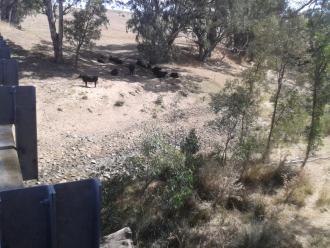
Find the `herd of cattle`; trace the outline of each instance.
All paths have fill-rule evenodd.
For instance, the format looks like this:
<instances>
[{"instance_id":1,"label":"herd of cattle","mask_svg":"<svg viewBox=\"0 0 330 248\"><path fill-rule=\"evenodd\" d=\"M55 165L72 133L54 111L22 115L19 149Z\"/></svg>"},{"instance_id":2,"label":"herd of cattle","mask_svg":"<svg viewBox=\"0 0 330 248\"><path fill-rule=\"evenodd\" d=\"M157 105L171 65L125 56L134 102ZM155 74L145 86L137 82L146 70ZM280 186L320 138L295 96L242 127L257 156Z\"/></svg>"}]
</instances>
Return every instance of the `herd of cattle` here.
<instances>
[{"instance_id":1,"label":"herd of cattle","mask_svg":"<svg viewBox=\"0 0 330 248\"><path fill-rule=\"evenodd\" d=\"M133 63L125 64L124 61L119 58L112 56L108 57L98 57L97 62L104 64L110 62L115 64L119 66L123 66L127 67L130 75L134 75L135 73L136 67L140 67L150 71L155 77L160 79L165 78L168 76L175 79L179 78L179 74L177 72L173 72L169 73L170 72L164 71L161 67L155 66L154 67L149 63L147 63L140 59L136 60L136 63ZM94 83L95 88L98 82L98 76L93 75L81 74L79 76L85 84L86 88L89 82L90 83ZM119 72L120 72L118 68L115 68L111 70L110 74L113 76L119 76Z\"/></svg>"}]
</instances>

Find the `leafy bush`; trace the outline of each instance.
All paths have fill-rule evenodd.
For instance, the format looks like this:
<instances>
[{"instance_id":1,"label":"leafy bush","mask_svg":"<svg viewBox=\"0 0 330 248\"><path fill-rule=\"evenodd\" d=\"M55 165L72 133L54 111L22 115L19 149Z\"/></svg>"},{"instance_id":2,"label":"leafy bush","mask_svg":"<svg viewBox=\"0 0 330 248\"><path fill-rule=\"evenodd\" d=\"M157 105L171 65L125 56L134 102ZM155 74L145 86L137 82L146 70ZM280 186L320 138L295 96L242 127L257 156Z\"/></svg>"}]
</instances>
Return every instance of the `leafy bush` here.
<instances>
[{"instance_id":1,"label":"leafy bush","mask_svg":"<svg viewBox=\"0 0 330 248\"><path fill-rule=\"evenodd\" d=\"M188 155L192 155L196 154L199 150L200 149L199 140L196 134L196 130L195 129L191 129L188 135L183 141L181 144L181 149L184 154Z\"/></svg>"},{"instance_id":2,"label":"leafy bush","mask_svg":"<svg viewBox=\"0 0 330 248\"><path fill-rule=\"evenodd\" d=\"M195 174L194 167L186 163L186 156L178 147L173 145L161 134L153 132L142 142L140 154L127 159L126 163L139 168L134 175L123 177L118 176L111 180L103 183L103 204L102 213L103 233L106 234L116 231L124 226L130 226L135 234L139 247L150 247L157 241L161 242L166 241L170 233L176 231L183 217L190 219L190 213L195 213L190 223L193 225L209 219L209 213L195 206L195 199L193 196L194 178ZM194 159L193 155L190 159Z\"/></svg>"},{"instance_id":3,"label":"leafy bush","mask_svg":"<svg viewBox=\"0 0 330 248\"><path fill-rule=\"evenodd\" d=\"M125 210L132 206L131 204L118 204L118 200L124 198L125 191L126 187L132 183L132 178L125 176L116 176L112 180L106 181L102 183L102 209L101 213L102 229L102 234L106 235L111 233L117 231L122 228L126 219Z\"/></svg>"},{"instance_id":4,"label":"leafy bush","mask_svg":"<svg viewBox=\"0 0 330 248\"><path fill-rule=\"evenodd\" d=\"M142 148L143 158L147 166L147 181L158 180L165 182L162 190L158 192L159 200L159 207L166 211L175 211L181 208L185 203L187 199L191 196L193 188L193 170L187 167L185 161L185 156L179 149L165 141L163 137L155 135L157 136L147 138L143 143Z\"/></svg>"}]
</instances>

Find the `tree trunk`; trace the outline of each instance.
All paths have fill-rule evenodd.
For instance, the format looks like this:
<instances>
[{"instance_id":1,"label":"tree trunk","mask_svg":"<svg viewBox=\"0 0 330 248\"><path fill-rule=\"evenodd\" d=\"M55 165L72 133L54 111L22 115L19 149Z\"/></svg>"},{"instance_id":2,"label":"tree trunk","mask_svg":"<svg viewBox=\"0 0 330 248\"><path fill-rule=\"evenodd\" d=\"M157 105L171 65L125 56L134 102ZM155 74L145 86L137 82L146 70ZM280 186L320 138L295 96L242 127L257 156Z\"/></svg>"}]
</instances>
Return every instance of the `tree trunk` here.
<instances>
[{"instance_id":1,"label":"tree trunk","mask_svg":"<svg viewBox=\"0 0 330 248\"><path fill-rule=\"evenodd\" d=\"M308 142L305 154L305 157L302 163L301 167L304 168L306 164L312 150L312 148L315 143L316 138L317 134L317 127L319 126L320 122L320 114L319 112L321 107L319 103L319 94L320 90L319 90L321 82L320 73L319 68L316 68L314 74L313 91L313 95L312 102L313 100L312 115L311 124L308 136Z\"/></svg>"},{"instance_id":2,"label":"tree trunk","mask_svg":"<svg viewBox=\"0 0 330 248\"><path fill-rule=\"evenodd\" d=\"M281 66L281 67L278 78L278 85L274 101L274 106L272 115L271 122L270 130L268 135L266 147L263 155L262 159L264 162L268 160L269 160L270 151L271 147L271 143L275 126L277 111L278 103L280 96L281 91L283 83L283 79L286 65L285 64Z\"/></svg>"},{"instance_id":3,"label":"tree trunk","mask_svg":"<svg viewBox=\"0 0 330 248\"><path fill-rule=\"evenodd\" d=\"M78 63L80 54L81 45L79 44L76 49L75 55L75 59L74 64L76 68L78 67Z\"/></svg>"},{"instance_id":4,"label":"tree trunk","mask_svg":"<svg viewBox=\"0 0 330 248\"><path fill-rule=\"evenodd\" d=\"M64 23L64 13L63 4L63 0L58 0L59 8L59 14L58 31L58 52L59 50L58 58L58 62L63 61L63 41Z\"/></svg>"},{"instance_id":5,"label":"tree trunk","mask_svg":"<svg viewBox=\"0 0 330 248\"><path fill-rule=\"evenodd\" d=\"M211 56L211 52L209 48L205 48L204 46L200 46L199 51L199 58L201 62L206 62L209 57Z\"/></svg>"},{"instance_id":6,"label":"tree trunk","mask_svg":"<svg viewBox=\"0 0 330 248\"><path fill-rule=\"evenodd\" d=\"M56 23L53 11L53 7L52 2L51 0L43 0L46 10L46 15L47 15L50 32L51 37L53 45L54 55L55 60L57 63L62 62L63 58L63 51L62 46L63 38L63 1L59 0L59 9L61 9L60 5L61 7L62 5L62 11L58 11L62 13L62 16L59 16L59 27L61 27L60 32L62 33L57 33L56 27Z\"/></svg>"}]
</instances>

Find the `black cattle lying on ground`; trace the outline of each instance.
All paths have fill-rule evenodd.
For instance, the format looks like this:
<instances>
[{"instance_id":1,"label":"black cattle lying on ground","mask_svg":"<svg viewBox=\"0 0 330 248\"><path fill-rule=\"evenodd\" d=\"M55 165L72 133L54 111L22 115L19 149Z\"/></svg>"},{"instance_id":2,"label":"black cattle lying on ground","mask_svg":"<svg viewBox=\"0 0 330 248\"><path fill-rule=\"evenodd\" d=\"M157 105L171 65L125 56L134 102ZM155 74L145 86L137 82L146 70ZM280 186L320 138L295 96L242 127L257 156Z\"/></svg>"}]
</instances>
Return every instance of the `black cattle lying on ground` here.
<instances>
[{"instance_id":1,"label":"black cattle lying on ground","mask_svg":"<svg viewBox=\"0 0 330 248\"><path fill-rule=\"evenodd\" d=\"M154 74L160 71L162 71L162 68L160 67L156 67L158 66L154 67L153 66L152 71Z\"/></svg>"},{"instance_id":2,"label":"black cattle lying on ground","mask_svg":"<svg viewBox=\"0 0 330 248\"><path fill-rule=\"evenodd\" d=\"M80 74L78 78L81 78L85 84L85 86L86 88L89 82L93 82L95 87L96 87L96 86L98 82L98 76L94 76L84 75Z\"/></svg>"},{"instance_id":3,"label":"black cattle lying on ground","mask_svg":"<svg viewBox=\"0 0 330 248\"><path fill-rule=\"evenodd\" d=\"M162 68L160 67L153 67L152 70L153 73L156 78L165 78L168 73L169 72L162 71Z\"/></svg>"},{"instance_id":4,"label":"black cattle lying on ground","mask_svg":"<svg viewBox=\"0 0 330 248\"><path fill-rule=\"evenodd\" d=\"M171 74L170 72L170 77L175 78L179 78L179 74L176 72L172 72Z\"/></svg>"},{"instance_id":5,"label":"black cattle lying on ground","mask_svg":"<svg viewBox=\"0 0 330 248\"><path fill-rule=\"evenodd\" d=\"M135 69L135 65L131 63L131 64L128 65L128 67L130 75L134 75Z\"/></svg>"},{"instance_id":6,"label":"black cattle lying on ground","mask_svg":"<svg viewBox=\"0 0 330 248\"><path fill-rule=\"evenodd\" d=\"M165 78L168 73L169 72L161 71L156 71L152 73L157 77L155 78Z\"/></svg>"},{"instance_id":7,"label":"black cattle lying on ground","mask_svg":"<svg viewBox=\"0 0 330 248\"><path fill-rule=\"evenodd\" d=\"M104 64L108 61L106 60L108 59L101 57L97 59L98 62Z\"/></svg>"},{"instance_id":8,"label":"black cattle lying on ground","mask_svg":"<svg viewBox=\"0 0 330 248\"><path fill-rule=\"evenodd\" d=\"M110 56L109 59L109 61L119 65L123 64L123 61L120 59L116 57Z\"/></svg>"},{"instance_id":9,"label":"black cattle lying on ground","mask_svg":"<svg viewBox=\"0 0 330 248\"><path fill-rule=\"evenodd\" d=\"M116 69L111 70L110 74L113 76L118 76L119 72L118 69L114 68Z\"/></svg>"}]
</instances>

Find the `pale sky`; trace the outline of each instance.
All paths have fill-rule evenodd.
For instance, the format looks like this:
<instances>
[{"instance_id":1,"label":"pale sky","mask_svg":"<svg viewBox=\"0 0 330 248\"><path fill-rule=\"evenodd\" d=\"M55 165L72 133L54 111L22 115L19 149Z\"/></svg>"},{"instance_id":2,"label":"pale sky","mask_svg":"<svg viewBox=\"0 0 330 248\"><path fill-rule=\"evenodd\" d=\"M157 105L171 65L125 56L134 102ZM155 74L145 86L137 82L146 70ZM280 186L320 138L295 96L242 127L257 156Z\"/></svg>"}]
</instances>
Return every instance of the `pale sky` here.
<instances>
[{"instance_id":1,"label":"pale sky","mask_svg":"<svg viewBox=\"0 0 330 248\"><path fill-rule=\"evenodd\" d=\"M293 7L301 6L302 5L308 1L309 0L288 0L290 5ZM120 7L115 5L116 4L113 4L109 5L110 10L111 9L120 10L129 11L126 9L124 9ZM121 1L126 3L129 0L123 0Z\"/></svg>"}]
</instances>

